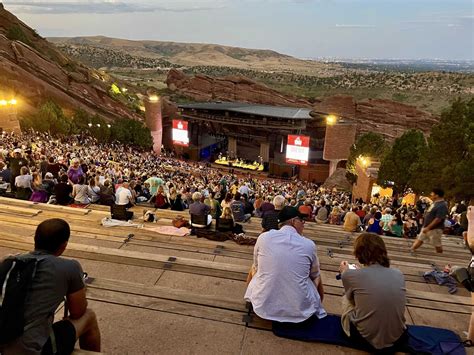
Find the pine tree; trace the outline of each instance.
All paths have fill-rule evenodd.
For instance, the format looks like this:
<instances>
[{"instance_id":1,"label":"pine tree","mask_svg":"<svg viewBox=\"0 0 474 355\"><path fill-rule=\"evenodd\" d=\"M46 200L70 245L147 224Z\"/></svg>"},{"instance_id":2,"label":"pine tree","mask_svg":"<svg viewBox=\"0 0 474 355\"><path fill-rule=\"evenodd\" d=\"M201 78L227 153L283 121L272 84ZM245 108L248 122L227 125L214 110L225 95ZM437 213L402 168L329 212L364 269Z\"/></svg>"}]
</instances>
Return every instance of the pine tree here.
<instances>
[{"instance_id":1,"label":"pine tree","mask_svg":"<svg viewBox=\"0 0 474 355\"><path fill-rule=\"evenodd\" d=\"M408 130L403 135L396 139L393 145L387 154L383 159L378 174L378 183L383 186L387 186L389 182L393 182L395 190L398 192L404 192L408 188L412 175L411 166L418 162L422 154L424 154L427 147L424 135L421 131L415 130Z\"/></svg>"},{"instance_id":2,"label":"pine tree","mask_svg":"<svg viewBox=\"0 0 474 355\"><path fill-rule=\"evenodd\" d=\"M410 171L411 177L410 185L419 193L428 193L432 188L437 187L443 188L449 198L469 198L474 196L474 98L467 101L459 99L453 103L451 107L443 112L439 123L434 126L428 141L427 149L422 153L418 163L413 164Z\"/></svg>"}]
</instances>

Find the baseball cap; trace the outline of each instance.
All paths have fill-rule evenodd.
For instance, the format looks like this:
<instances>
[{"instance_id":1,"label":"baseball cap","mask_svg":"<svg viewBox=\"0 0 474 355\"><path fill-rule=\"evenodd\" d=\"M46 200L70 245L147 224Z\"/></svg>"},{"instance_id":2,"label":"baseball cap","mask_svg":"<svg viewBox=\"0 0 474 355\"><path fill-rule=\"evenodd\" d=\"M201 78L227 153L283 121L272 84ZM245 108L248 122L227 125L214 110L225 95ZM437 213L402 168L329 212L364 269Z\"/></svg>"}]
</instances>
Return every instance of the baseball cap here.
<instances>
[{"instance_id":1,"label":"baseball cap","mask_svg":"<svg viewBox=\"0 0 474 355\"><path fill-rule=\"evenodd\" d=\"M16 153L20 153L23 151L19 148L16 148L16 150L15 148L13 152Z\"/></svg>"},{"instance_id":2,"label":"baseball cap","mask_svg":"<svg viewBox=\"0 0 474 355\"><path fill-rule=\"evenodd\" d=\"M307 215L305 214L300 213L297 208L289 206L285 206L280 212L278 216L278 222L281 223L296 217L303 218L307 217Z\"/></svg>"},{"instance_id":3,"label":"baseball cap","mask_svg":"<svg viewBox=\"0 0 474 355\"><path fill-rule=\"evenodd\" d=\"M54 177L52 173L48 172L45 174L45 178L53 178Z\"/></svg>"}]
</instances>

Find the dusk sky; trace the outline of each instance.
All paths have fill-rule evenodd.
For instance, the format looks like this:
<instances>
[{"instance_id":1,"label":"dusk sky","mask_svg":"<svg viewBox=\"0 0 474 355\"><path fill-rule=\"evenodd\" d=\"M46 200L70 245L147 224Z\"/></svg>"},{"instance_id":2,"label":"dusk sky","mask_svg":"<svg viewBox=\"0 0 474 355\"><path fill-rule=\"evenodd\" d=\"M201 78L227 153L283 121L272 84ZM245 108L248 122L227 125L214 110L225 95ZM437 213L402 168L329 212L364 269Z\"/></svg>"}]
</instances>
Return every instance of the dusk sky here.
<instances>
[{"instance_id":1,"label":"dusk sky","mask_svg":"<svg viewBox=\"0 0 474 355\"><path fill-rule=\"evenodd\" d=\"M132 1L100 0L33 0L29 1L5 0L3 6L44 36L74 36L101 35L119 38L161 40L167 41L212 43L250 48L270 49L302 58L332 57L349 58L429 58L474 60L474 13L472 0L193 0L136 0Z\"/></svg>"}]
</instances>

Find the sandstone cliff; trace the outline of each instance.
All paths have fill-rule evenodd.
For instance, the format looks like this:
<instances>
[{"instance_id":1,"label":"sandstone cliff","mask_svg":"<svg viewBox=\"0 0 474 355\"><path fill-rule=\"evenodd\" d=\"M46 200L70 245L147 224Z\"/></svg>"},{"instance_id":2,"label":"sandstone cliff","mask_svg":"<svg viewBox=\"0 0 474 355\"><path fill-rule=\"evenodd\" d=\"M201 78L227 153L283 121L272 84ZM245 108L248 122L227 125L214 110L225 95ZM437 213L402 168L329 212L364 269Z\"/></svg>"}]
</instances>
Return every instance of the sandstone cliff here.
<instances>
[{"instance_id":1,"label":"sandstone cliff","mask_svg":"<svg viewBox=\"0 0 474 355\"><path fill-rule=\"evenodd\" d=\"M191 98L197 101L229 101L255 103L281 106L298 107L311 107L312 105L309 101L295 97L287 96L256 82L244 77L238 76L231 76L220 78L216 78L204 75L189 76L177 70L173 69L169 71L166 82L170 90Z\"/></svg>"},{"instance_id":2,"label":"sandstone cliff","mask_svg":"<svg viewBox=\"0 0 474 355\"><path fill-rule=\"evenodd\" d=\"M141 117L129 109L126 105L111 98L107 93L110 85L107 81L108 77L69 59L29 27L3 8L0 3L0 77L1 95L7 97L14 96L19 100L18 111L19 116L35 110L44 100L50 98L67 110L81 108L92 114L98 114L108 119L123 117L134 119L141 119Z\"/></svg>"},{"instance_id":3,"label":"sandstone cliff","mask_svg":"<svg viewBox=\"0 0 474 355\"><path fill-rule=\"evenodd\" d=\"M439 119L430 113L420 110L415 107L390 100L382 99L369 99L356 102L352 96L339 95L327 98L314 105L314 113L331 113L357 123L357 135L368 132L373 132L382 134L388 141L392 141L401 135L408 129L416 129L420 130L426 134L429 134L431 128Z\"/></svg>"}]
</instances>

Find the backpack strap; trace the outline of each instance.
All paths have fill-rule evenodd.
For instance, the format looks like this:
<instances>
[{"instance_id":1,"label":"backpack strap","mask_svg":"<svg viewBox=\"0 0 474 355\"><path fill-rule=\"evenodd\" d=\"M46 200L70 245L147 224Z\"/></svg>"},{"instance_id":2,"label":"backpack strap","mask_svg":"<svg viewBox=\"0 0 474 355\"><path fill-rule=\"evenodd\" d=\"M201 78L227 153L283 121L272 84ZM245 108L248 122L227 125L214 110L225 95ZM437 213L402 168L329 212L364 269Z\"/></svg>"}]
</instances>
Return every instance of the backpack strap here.
<instances>
[{"instance_id":1,"label":"backpack strap","mask_svg":"<svg viewBox=\"0 0 474 355\"><path fill-rule=\"evenodd\" d=\"M57 346L56 339L54 331L51 326L50 337L51 341L52 353L55 355L57 354Z\"/></svg>"},{"instance_id":2,"label":"backpack strap","mask_svg":"<svg viewBox=\"0 0 474 355\"><path fill-rule=\"evenodd\" d=\"M2 292L0 296L0 305L2 305L6 291L6 289L10 275L13 269L15 268L16 264L16 260L13 259L13 260L8 272L7 273L4 281L2 287Z\"/></svg>"},{"instance_id":3,"label":"backpack strap","mask_svg":"<svg viewBox=\"0 0 474 355\"><path fill-rule=\"evenodd\" d=\"M45 259L51 255L47 254L42 254L38 255L26 254L28 255L23 255L23 257L34 258L36 261L32 276L32 280L35 278L38 265L39 262ZM51 344L52 352L55 355L57 354L57 346L55 334L51 323L49 327L50 331L49 336L51 340ZM24 331L26 331L43 322L44 320L43 318L39 318L29 323L24 327ZM51 321L54 321L54 314L50 314L53 320ZM65 302L65 306L66 308L66 304Z\"/></svg>"}]
</instances>

